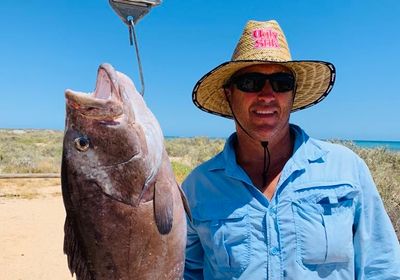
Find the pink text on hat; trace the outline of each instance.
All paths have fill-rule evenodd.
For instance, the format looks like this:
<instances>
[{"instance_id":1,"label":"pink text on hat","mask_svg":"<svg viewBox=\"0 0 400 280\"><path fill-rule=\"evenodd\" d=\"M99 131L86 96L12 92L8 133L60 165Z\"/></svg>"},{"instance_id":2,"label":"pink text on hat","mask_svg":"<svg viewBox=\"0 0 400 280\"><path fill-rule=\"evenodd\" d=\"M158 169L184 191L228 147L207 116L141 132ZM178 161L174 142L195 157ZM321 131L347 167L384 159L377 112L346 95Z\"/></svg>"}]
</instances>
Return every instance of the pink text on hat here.
<instances>
[{"instance_id":1,"label":"pink text on hat","mask_svg":"<svg viewBox=\"0 0 400 280\"><path fill-rule=\"evenodd\" d=\"M270 28L268 29L254 29L252 33L254 41L254 48L279 48L278 36L278 32Z\"/></svg>"}]
</instances>

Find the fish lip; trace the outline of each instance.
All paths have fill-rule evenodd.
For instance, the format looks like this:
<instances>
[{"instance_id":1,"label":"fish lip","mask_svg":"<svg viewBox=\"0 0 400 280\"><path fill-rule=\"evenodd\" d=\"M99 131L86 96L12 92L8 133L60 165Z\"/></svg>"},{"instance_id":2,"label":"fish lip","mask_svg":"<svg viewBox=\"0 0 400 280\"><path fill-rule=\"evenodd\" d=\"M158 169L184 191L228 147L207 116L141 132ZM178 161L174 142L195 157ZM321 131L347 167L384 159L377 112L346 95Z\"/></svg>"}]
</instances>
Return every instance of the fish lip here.
<instances>
[{"instance_id":1,"label":"fish lip","mask_svg":"<svg viewBox=\"0 0 400 280\"><path fill-rule=\"evenodd\" d=\"M117 73L111 64L105 63L104 63L99 66L97 74L96 87L94 92L93 95L95 98L101 98L110 99L115 98L122 102L121 97L118 85L118 77ZM105 96L101 95L105 92L103 92L104 88L104 82L109 82L110 86L110 92Z\"/></svg>"},{"instance_id":2,"label":"fish lip","mask_svg":"<svg viewBox=\"0 0 400 280\"><path fill-rule=\"evenodd\" d=\"M123 112L122 100L118 84L118 75L114 68L110 64L104 63L99 66L97 74L96 85L94 92L88 93L74 91L70 89L66 89L65 94L67 106L78 111L84 116L93 119L104 120L113 120L122 116Z\"/></svg>"}]
</instances>

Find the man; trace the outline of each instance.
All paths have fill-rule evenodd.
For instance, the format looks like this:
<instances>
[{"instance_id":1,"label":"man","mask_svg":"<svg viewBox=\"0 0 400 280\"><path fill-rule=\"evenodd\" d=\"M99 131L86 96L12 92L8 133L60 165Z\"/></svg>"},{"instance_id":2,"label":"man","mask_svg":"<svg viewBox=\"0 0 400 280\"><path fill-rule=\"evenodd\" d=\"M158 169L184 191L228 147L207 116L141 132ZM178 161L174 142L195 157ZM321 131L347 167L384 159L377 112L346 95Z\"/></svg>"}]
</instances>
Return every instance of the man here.
<instances>
[{"instance_id":1,"label":"man","mask_svg":"<svg viewBox=\"0 0 400 280\"><path fill-rule=\"evenodd\" d=\"M183 184L192 212L192 220L188 226L188 239L186 253L185 279L400 279L400 251L399 244L369 171L364 162L347 148L310 138L300 127L289 124L290 113L318 103L330 92L335 79L335 70L332 64L320 61L292 61L284 34L276 21L259 22L249 21L246 26L231 60L222 64L203 77L196 85L193 92L193 100L196 106L207 112L234 119L237 131L229 137L222 152L198 167L190 174Z\"/></svg>"}]
</instances>

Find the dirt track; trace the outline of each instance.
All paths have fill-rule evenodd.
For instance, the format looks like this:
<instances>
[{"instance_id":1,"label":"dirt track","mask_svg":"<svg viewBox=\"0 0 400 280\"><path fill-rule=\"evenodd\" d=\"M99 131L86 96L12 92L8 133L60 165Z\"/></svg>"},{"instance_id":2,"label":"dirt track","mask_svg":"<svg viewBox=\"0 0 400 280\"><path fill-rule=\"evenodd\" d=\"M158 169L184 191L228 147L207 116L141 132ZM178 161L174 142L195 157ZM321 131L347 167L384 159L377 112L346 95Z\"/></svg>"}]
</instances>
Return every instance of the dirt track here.
<instances>
[{"instance_id":1,"label":"dirt track","mask_svg":"<svg viewBox=\"0 0 400 280\"><path fill-rule=\"evenodd\" d=\"M0 279L5 280L34 280L38 279L43 280L70 280L76 278L72 278L67 267L66 257L63 253L62 249L63 241L63 227L65 216L65 212L61 196L57 194L60 188L58 185L47 189L46 194L32 199L8 198L0 197L0 242L1 246L0 255Z\"/></svg>"}]
</instances>

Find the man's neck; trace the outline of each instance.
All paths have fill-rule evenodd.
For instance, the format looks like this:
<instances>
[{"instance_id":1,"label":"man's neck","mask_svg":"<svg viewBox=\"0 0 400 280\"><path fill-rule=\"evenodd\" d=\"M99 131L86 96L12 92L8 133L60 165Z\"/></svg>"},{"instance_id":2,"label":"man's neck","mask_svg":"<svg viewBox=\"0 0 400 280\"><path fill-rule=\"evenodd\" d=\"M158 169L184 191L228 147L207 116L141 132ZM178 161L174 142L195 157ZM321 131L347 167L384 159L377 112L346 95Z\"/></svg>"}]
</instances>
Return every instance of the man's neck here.
<instances>
[{"instance_id":1,"label":"man's neck","mask_svg":"<svg viewBox=\"0 0 400 280\"><path fill-rule=\"evenodd\" d=\"M245 133L242 131L237 131L237 142L235 146L236 155L238 164L244 169L251 179L254 185L258 187L263 193L268 189L270 196L274 193L277 181L284 166L291 156L293 151L294 141L294 137L292 137L288 126L286 131L283 131L268 141L268 149L270 158L268 160L268 152L266 160L269 161L269 167L267 175L267 181L266 185L263 185L262 175L264 163L264 149L260 142L251 138Z\"/></svg>"},{"instance_id":2,"label":"man's neck","mask_svg":"<svg viewBox=\"0 0 400 280\"><path fill-rule=\"evenodd\" d=\"M237 131L237 141L235 145L236 154L238 162L252 163L256 164L263 161L264 157L264 150L260 140L256 140L251 138L247 134L242 131ZM292 154L294 141L294 137L291 136L289 125L286 131L282 132L268 140L268 148L271 156L270 161L270 165L273 165L282 160L282 158L286 158L286 162Z\"/></svg>"}]
</instances>

